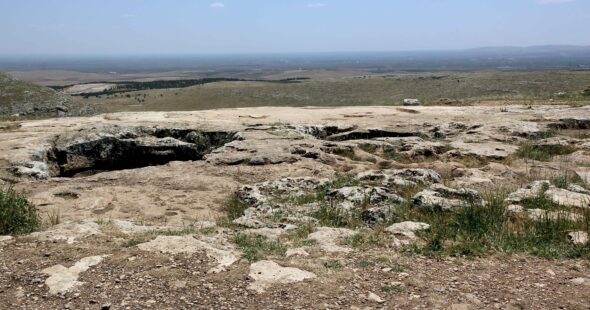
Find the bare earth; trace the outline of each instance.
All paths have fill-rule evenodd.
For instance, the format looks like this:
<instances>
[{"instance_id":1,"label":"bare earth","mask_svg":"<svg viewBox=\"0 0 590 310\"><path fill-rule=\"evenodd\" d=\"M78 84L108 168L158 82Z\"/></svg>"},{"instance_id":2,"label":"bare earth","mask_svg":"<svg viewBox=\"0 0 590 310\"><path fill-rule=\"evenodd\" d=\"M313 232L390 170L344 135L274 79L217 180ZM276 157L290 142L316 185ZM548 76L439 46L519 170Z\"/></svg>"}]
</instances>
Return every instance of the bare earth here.
<instances>
[{"instance_id":1,"label":"bare earth","mask_svg":"<svg viewBox=\"0 0 590 310\"><path fill-rule=\"evenodd\" d=\"M431 169L442 177L445 186L483 191L494 188L519 189L534 179L543 179L565 170L577 174L588 184L590 156L590 106L537 105L533 106L403 107L283 108L273 107L211 110L192 112L148 112L108 114L85 118L66 118L21 122L10 126L0 123L0 185L14 182L17 189L26 190L46 220L59 213L60 224L30 235L0 241L0 309L50 309L342 309L386 308L392 309L590 309L590 263L586 260L549 260L522 255L499 255L483 258L406 256L397 246L367 250L352 248L335 240L340 252L319 240L316 244L288 244L289 249L304 249L300 255L270 255L264 258L281 266L266 269L271 280L265 282L264 274L252 274L253 267L231 241L236 232L263 233L271 238L282 235L281 226L251 224L255 220L266 221L259 212L237 227L214 223L225 216L224 201L243 186L289 178L306 177L315 180L334 178L337 172L358 175L369 170L417 168ZM553 126L563 126L560 136L543 139L543 143L569 144L577 150L546 162L526 161L515 156L519 143ZM195 150L188 144L197 143L181 130L205 132L214 148L190 160L157 162L171 154L183 156ZM75 152L101 157L99 153L139 146L145 148L117 163L96 162ZM149 234L145 231L179 229L196 226L197 231L187 236ZM387 157L383 150L392 144L404 159ZM232 138L224 145L214 145L218 132ZM68 163L50 158L52 154L59 158L60 150L67 152ZM94 141L111 141L112 145L85 144ZM334 260L342 265L336 268L325 267ZM148 167L138 167L142 161L154 160Z\"/></svg>"}]
</instances>

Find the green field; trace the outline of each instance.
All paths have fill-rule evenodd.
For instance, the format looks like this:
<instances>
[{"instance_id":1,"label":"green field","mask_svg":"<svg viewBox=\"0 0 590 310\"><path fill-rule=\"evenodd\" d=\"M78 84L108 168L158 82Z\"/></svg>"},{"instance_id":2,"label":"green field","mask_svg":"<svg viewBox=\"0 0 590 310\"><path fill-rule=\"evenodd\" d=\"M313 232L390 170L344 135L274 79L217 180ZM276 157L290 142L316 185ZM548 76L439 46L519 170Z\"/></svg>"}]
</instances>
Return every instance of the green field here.
<instances>
[{"instance_id":1,"label":"green field","mask_svg":"<svg viewBox=\"0 0 590 310\"><path fill-rule=\"evenodd\" d=\"M350 77L307 80L296 83L284 84L265 82L222 82L176 89L138 91L129 93L87 98L75 97L78 102L95 104L108 111L163 111L265 106L316 106L399 105L404 98L418 98L425 104L440 104L441 97L457 104L472 104L480 102L493 102L502 104L543 102L590 103L590 98L583 95L583 90L590 85L590 71L546 71L544 72L487 72L465 73L407 74Z\"/></svg>"}]
</instances>

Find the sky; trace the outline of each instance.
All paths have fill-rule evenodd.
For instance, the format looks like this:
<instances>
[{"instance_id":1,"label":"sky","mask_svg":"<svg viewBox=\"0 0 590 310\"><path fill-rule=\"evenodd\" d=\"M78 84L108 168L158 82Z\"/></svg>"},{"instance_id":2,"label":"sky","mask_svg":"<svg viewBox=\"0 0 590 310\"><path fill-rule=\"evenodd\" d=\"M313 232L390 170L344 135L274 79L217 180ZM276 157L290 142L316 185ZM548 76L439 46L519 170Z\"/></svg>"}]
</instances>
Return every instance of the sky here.
<instances>
[{"instance_id":1,"label":"sky","mask_svg":"<svg viewBox=\"0 0 590 310\"><path fill-rule=\"evenodd\" d=\"M157 54L213 54L382 51L447 50L491 46L523 46L557 44L590 45L590 0L310 0L223 0L217 1L189 0L0 0L0 55L86 55Z\"/></svg>"}]
</instances>

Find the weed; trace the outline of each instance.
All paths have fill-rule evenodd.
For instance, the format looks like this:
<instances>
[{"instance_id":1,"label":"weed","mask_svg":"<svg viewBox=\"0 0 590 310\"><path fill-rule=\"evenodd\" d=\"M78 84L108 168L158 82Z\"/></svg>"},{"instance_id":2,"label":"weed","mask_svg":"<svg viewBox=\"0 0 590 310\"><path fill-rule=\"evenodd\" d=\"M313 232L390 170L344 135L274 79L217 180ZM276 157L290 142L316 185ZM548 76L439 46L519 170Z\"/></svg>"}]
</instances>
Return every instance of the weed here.
<instances>
[{"instance_id":1,"label":"weed","mask_svg":"<svg viewBox=\"0 0 590 310\"><path fill-rule=\"evenodd\" d=\"M528 209L534 209L551 210L555 210L559 208L559 206L555 205L552 200L548 198L543 195L539 195L539 196L532 198L527 199L523 199L520 204L521 205L525 208Z\"/></svg>"},{"instance_id":2,"label":"weed","mask_svg":"<svg viewBox=\"0 0 590 310\"><path fill-rule=\"evenodd\" d=\"M391 292L396 293L400 293L404 291L404 290L399 284L395 285L388 284L381 287L381 291L385 293L389 293Z\"/></svg>"},{"instance_id":3,"label":"weed","mask_svg":"<svg viewBox=\"0 0 590 310\"><path fill-rule=\"evenodd\" d=\"M367 260L362 260L358 262L355 265L360 268L369 268L374 267L376 266L376 262Z\"/></svg>"},{"instance_id":4,"label":"weed","mask_svg":"<svg viewBox=\"0 0 590 310\"><path fill-rule=\"evenodd\" d=\"M223 211L225 211L227 215L227 218L230 222L244 215L244 211L250 206L242 201L236 192L231 195L225 202L223 207Z\"/></svg>"},{"instance_id":5,"label":"weed","mask_svg":"<svg viewBox=\"0 0 590 310\"><path fill-rule=\"evenodd\" d=\"M317 240L313 239L307 239L302 242L302 245L307 246L313 246L317 244Z\"/></svg>"},{"instance_id":6,"label":"weed","mask_svg":"<svg viewBox=\"0 0 590 310\"><path fill-rule=\"evenodd\" d=\"M318 193L326 193L333 189L351 186L356 186L360 184L360 181L356 179L355 174L350 174L336 173L335 178L330 181L324 184L318 189Z\"/></svg>"},{"instance_id":7,"label":"weed","mask_svg":"<svg viewBox=\"0 0 590 310\"><path fill-rule=\"evenodd\" d=\"M195 234L197 233L197 230L193 227L187 226L180 229L176 229L154 230L146 233L147 235L158 236L183 236Z\"/></svg>"},{"instance_id":8,"label":"weed","mask_svg":"<svg viewBox=\"0 0 590 310\"><path fill-rule=\"evenodd\" d=\"M565 155L570 154L576 151L576 148L566 145L540 145L528 143L523 143L519 148L516 155L521 158L525 158L540 161L550 161L554 156L561 155Z\"/></svg>"},{"instance_id":9,"label":"weed","mask_svg":"<svg viewBox=\"0 0 590 310\"><path fill-rule=\"evenodd\" d=\"M569 171L567 171L563 174L558 176L551 179L551 183L560 188L566 189L569 185L574 184L584 184L585 182L577 173Z\"/></svg>"},{"instance_id":10,"label":"weed","mask_svg":"<svg viewBox=\"0 0 590 310\"><path fill-rule=\"evenodd\" d=\"M375 227L372 229L365 229L358 233L346 239L345 244L346 244L355 248L363 249L374 248L385 248L389 247L390 239L387 232L381 227Z\"/></svg>"},{"instance_id":11,"label":"weed","mask_svg":"<svg viewBox=\"0 0 590 310\"><path fill-rule=\"evenodd\" d=\"M48 225L50 226L54 226L57 225L61 223L61 211L58 209L53 209L50 213L49 211L47 217L48 221Z\"/></svg>"},{"instance_id":12,"label":"weed","mask_svg":"<svg viewBox=\"0 0 590 310\"><path fill-rule=\"evenodd\" d=\"M559 131L558 131L554 129L550 129L545 131L540 131L536 133L535 134L532 138L534 140L541 140L551 138L556 136L559 135Z\"/></svg>"},{"instance_id":13,"label":"weed","mask_svg":"<svg viewBox=\"0 0 590 310\"><path fill-rule=\"evenodd\" d=\"M123 245L123 247L133 247L138 245L144 242L144 241L137 239L133 238L135 239L130 239L126 241Z\"/></svg>"},{"instance_id":14,"label":"weed","mask_svg":"<svg viewBox=\"0 0 590 310\"><path fill-rule=\"evenodd\" d=\"M239 233L234 236L234 243L241 249L244 254L244 256L248 261L253 262L263 259L268 255L284 255L287 249L285 245L277 241L269 240L261 236L255 236Z\"/></svg>"},{"instance_id":15,"label":"weed","mask_svg":"<svg viewBox=\"0 0 590 310\"><path fill-rule=\"evenodd\" d=\"M364 208L357 206L352 210L344 210L335 206L333 200L328 203L321 203L319 210L311 215L318 220L321 226L334 227L342 227L355 228L365 225L361 218L361 214Z\"/></svg>"},{"instance_id":16,"label":"weed","mask_svg":"<svg viewBox=\"0 0 590 310\"><path fill-rule=\"evenodd\" d=\"M41 222L37 209L29 202L25 194L14 190L15 189L9 187L9 188L0 191L0 235L7 234L24 234L32 232L40 228Z\"/></svg>"},{"instance_id":17,"label":"weed","mask_svg":"<svg viewBox=\"0 0 590 310\"><path fill-rule=\"evenodd\" d=\"M367 143L362 143L357 146L360 148L360 149L368 153L373 154L376 152L379 147L378 145Z\"/></svg>"},{"instance_id":18,"label":"weed","mask_svg":"<svg viewBox=\"0 0 590 310\"><path fill-rule=\"evenodd\" d=\"M342 269L344 266L338 261L333 260L335 261L330 261L324 262L323 266L328 269Z\"/></svg>"},{"instance_id":19,"label":"weed","mask_svg":"<svg viewBox=\"0 0 590 310\"><path fill-rule=\"evenodd\" d=\"M448 214L429 213L422 211L421 218L432 225L430 231L422 234L426 241L426 245L421 247L414 245L404 247L404 254L409 256L419 254L430 256L450 255L483 256L493 252L508 253L522 253L549 258L590 258L590 246L573 245L567 241L566 234L573 230L589 230L589 217L587 216L581 221L572 221L565 213L556 217L546 216L540 219L513 219L505 214L503 202L505 194L501 193L487 194L485 205L475 204ZM526 200L521 204L527 208L551 210L560 210L564 208L541 196Z\"/></svg>"},{"instance_id":20,"label":"weed","mask_svg":"<svg viewBox=\"0 0 590 310\"><path fill-rule=\"evenodd\" d=\"M286 238L288 240L296 244L301 244L305 242L309 234L313 232L315 230L315 226L313 223L309 222L304 224L303 224L291 231L289 233Z\"/></svg>"}]
</instances>

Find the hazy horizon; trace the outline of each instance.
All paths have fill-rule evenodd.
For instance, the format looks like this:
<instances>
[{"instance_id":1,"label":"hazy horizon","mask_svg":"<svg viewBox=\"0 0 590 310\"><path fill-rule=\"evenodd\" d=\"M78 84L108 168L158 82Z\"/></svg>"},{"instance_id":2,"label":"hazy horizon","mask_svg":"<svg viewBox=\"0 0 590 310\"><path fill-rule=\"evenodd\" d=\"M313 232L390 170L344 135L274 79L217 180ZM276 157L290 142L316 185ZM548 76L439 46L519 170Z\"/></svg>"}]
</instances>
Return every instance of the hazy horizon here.
<instances>
[{"instance_id":1,"label":"hazy horizon","mask_svg":"<svg viewBox=\"0 0 590 310\"><path fill-rule=\"evenodd\" d=\"M87 0L74 1L4 0L0 5L0 55L21 56L47 56L204 55L218 54L225 55L326 53L454 51L484 47L515 47L558 45L590 46L590 38L586 32L590 27L590 2L579 0L486 0L481 1L461 0L433 1L381 0L363 1L355 0L307 1L295 0L279 1L267 0L241 1L135 0L125 1L107 0L98 2Z\"/></svg>"}]
</instances>

